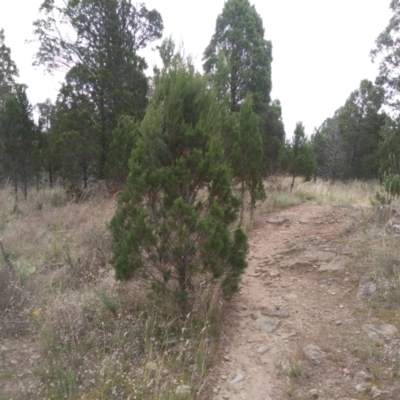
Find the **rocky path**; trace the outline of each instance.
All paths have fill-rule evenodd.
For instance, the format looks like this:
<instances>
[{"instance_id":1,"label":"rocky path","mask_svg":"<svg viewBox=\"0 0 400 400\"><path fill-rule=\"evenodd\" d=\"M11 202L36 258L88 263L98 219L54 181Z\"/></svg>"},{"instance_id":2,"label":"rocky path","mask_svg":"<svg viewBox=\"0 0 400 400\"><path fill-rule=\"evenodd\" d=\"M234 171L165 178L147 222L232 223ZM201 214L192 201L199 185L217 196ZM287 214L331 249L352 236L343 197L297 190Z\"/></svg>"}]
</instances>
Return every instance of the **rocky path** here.
<instances>
[{"instance_id":1,"label":"rocky path","mask_svg":"<svg viewBox=\"0 0 400 400\"><path fill-rule=\"evenodd\" d=\"M360 321L357 317L359 277L354 268L355 258L351 241L351 229L358 211L354 208L328 205L321 206L310 202L264 216L262 220L256 222L259 227L250 233L249 266L242 282L241 292L228 308L226 317L227 323L222 342L221 360L212 377L213 398L217 400L276 400L289 398L308 399L345 399L360 398L353 375L363 368L355 354L354 345L358 340L362 327L367 321ZM379 396L384 393L374 386ZM365 384L366 374L359 381ZM299 375L303 376L301 380L294 379Z\"/></svg>"}]
</instances>

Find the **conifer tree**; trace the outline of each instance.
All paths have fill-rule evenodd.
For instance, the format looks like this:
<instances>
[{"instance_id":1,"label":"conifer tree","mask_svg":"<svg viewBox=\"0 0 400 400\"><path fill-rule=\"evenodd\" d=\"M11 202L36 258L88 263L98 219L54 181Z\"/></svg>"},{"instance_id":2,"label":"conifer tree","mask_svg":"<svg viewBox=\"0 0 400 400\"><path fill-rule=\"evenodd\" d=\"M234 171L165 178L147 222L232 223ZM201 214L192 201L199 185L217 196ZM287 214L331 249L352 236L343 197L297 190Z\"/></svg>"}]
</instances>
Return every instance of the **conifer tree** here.
<instances>
[{"instance_id":1,"label":"conifer tree","mask_svg":"<svg viewBox=\"0 0 400 400\"><path fill-rule=\"evenodd\" d=\"M252 111L252 97L249 95L242 104L237 119L237 125L232 143L233 147L232 153L232 167L235 177L241 188L242 205L241 216L241 222L243 219L243 214L245 203L245 193L249 193L250 197L250 210L252 215L257 200L265 199L265 191L263 186L261 170L262 158L262 142L260 132L260 127L261 119Z\"/></svg>"},{"instance_id":2,"label":"conifer tree","mask_svg":"<svg viewBox=\"0 0 400 400\"><path fill-rule=\"evenodd\" d=\"M272 86L271 79L272 43L264 39L264 29L262 19L248 0L227 0L224 5L222 13L218 16L214 35L204 53L204 70L213 76L218 73L218 69L221 65L221 56L227 60L230 101L230 110L238 111L241 103L250 92L253 96L253 110L259 114L265 110L270 101L270 94Z\"/></svg>"},{"instance_id":3,"label":"conifer tree","mask_svg":"<svg viewBox=\"0 0 400 400\"><path fill-rule=\"evenodd\" d=\"M113 136L107 158L106 171L106 175L109 180L115 183L123 184L125 183L129 173L129 160L139 133L139 125L134 118L127 116L120 116L117 126L113 132Z\"/></svg>"},{"instance_id":4,"label":"conifer tree","mask_svg":"<svg viewBox=\"0 0 400 400\"><path fill-rule=\"evenodd\" d=\"M0 109L4 107L7 98L13 91L15 84L15 78L19 76L18 70L14 62L11 57L11 52L10 48L5 45L5 36L4 31L2 28L0 31Z\"/></svg>"},{"instance_id":5,"label":"conifer tree","mask_svg":"<svg viewBox=\"0 0 400 400\"><path fill-rule=\"evenodd\" d=\"M163 71L156 81L152 99L140 127L140 135L130 160L130 171L127 182L110 226L114 239L112 263L118 279L143 278L158 293L170 294L183 307L187 308L200 280L219 281L226 295L231 294L238 290L238 282L246 266L247 239L242 230L238 229L231 233L229 227L237 218L240 201L233 196L231 189L232 180L230 170L225 161L219 137L220 122L219 107L213 92L208 89L205 78L195 72L193 67L175 59L175 64L167 71Z\"/></svg>"},{"instance_id":6,"label":"conifer tree","mask_svg":"<svg viewBox=\"0 0 400 400\"><path fill-rule=\"evenodd\" d=\"M286 167L292 177L291 190L293 189L296 176L304 176L306 180L309 180L315 171L316 163L311 143L305 135L304 125L299 121L295 128L293 140L287 146L285 150L285 161Z\"/></svg>"},{"instance_id":7,"label":"conifer tree","mask_svg":"<svg viewBox=\"0 0 400 400\"><path fill-rule=\"evenodd\" d=\"M56 2L52 0L43 0L40 10L41 18L34 22L34 32L40 44L36 57L35 65L44 65L48 71L61 70L67 72L69 77L73 76L85 85L85 95L93 110L91 118L96 124L97 143L100 147L100 152L93 153L92 158L96 158L97 170L96 177L103 178L108 149L112 139L112 133L116 126L118 117L122 115L131 115L139 119L143 117L147 105L148 81L144 72L147 66L144 58L139 55L140 51L153 41L161 38L163 27L161 15L155 10L148 10L144 4L134 5L131 0L80 0ZM84 127L75 131L85 137Z\"/></svg>"},{"instance_id":8,"label":"conifer tree","mask_svg":"<svg viewBox=\"0 0 400 400\"><path fill-rule=\"evenodd\" d=\"M1 155L3 167L6 174L13 183L15 196L18 199L18 194L19 182L23 190L24 198L27 198L28 185L33 173L36 169L33 145L35 140L36 133L36 129L33 117L32 108L26 94L26 87L23 85L16 85L15 89L15 93L7 98L4 107L0 112L0 129L2 142L1 145Z\"/></svg>"}]
</instances>

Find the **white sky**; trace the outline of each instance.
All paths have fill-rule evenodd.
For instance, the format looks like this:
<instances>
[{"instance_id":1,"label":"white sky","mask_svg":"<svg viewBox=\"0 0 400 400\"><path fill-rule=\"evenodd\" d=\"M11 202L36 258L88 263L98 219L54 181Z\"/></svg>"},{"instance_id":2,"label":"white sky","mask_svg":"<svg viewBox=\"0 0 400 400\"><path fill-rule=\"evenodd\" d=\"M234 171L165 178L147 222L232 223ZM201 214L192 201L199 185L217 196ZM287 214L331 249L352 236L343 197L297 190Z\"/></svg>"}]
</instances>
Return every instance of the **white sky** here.
<instances>
[{"instance_id":1,"label":"white sky","mask_svg":"<svg viewBox=\"0 0 400 400\"><path fill-rule=\"evenodd\" d=\"M375 80L379 66L371 63L369 54L377 37L388 24L391 14L389 8L390 0L250 0L264 21L265 38L272 41L273 47L272 81L273 85L272 98L280 98L287 137L292 135L297 121L303 121L308 135L346 101L351 92L357 88L362 79ZM11 48L12 56L20 71L20 81L29 85L28 94L33 105L48 98L55 99L62 77L53 77L44 73L43 69L33 68L32 61L37 45L24 43L33 37L33 22L38 16L38 11L42 0L0 0L0 27L5 28L6 44ZM191 53L200 69L203 50L208 44L214 31L217 17L222 11L225 0L140 0L150 8L156 8L162 15L164 22L164 36L172 35L176 42L183 42L187 55ZM157 62L157 55L151 54L146 58L150 68Z\"/></svg>"}]
</instances>

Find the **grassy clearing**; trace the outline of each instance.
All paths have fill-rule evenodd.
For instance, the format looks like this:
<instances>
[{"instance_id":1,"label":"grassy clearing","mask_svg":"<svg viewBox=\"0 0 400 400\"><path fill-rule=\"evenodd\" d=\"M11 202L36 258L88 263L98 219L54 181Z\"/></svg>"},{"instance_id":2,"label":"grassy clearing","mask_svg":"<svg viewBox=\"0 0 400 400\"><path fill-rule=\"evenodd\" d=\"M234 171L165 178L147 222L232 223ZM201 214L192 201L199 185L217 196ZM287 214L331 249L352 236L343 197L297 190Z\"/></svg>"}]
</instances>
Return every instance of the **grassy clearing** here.
<instances>
[{"instance_id":1,"label":"grassy clearing","mask_svg":"<svg viewBox=\"0 0 400 400\"><path fill-rule=\"evenodd\" d=\"M317 182L309 181L311 182L302 182L297 184L297 190L306 193L311 196L320 204L332 203L353 205L370 206L371 199L380 187L378 181L372 181L364 182L360 181L338 182L334 184L321 180L317 180Z\"/></svg>"},{"instance_id":2,"label":"grassy clearing","mask_svg":"<svg viewBox=\"0 0 400 400\"><path fill-rule=\"evenodd\" d=\"M5 264L2 255L0 265L0 371L0 392L4 398L35 399L195 399L204 396L206 378L218 352L218 340L223 305L219 291L206 287L198 294L193 311L184 316L165 299L146 296L140 284L116 282L108 262L110 258L111 239L106 225L115 211L115 199L98 195L79 203L70 201L65 191L60 188L30 192L28 201L15 203L11 187L0 190L0 236L12 265L11 271ZM359 183L330 185L322 182L298 182L290 193L290 180L285 178L271 178L266 182L267 200L256 209L252 225L250 221L250 213L246 212L244 223L248 231L254 228L262 215L275 210L308 201L368 205L376 186ZM399 256L395 241L380 238L376 247L367 245L363 254L365 260L376 259L375 278L387 283L383 298L391 304L398 304L400 297L400 269L397 263ZM288 392L294 391L295 383L302 374L301 361L290 359L291 367L288 376ZM368 225L369 211L362 207L365 243L369 242ZM379 371L379 360L376 360L376 376ZM381 249L372 255L371 248Z\"/></svg>"}]
</instances>

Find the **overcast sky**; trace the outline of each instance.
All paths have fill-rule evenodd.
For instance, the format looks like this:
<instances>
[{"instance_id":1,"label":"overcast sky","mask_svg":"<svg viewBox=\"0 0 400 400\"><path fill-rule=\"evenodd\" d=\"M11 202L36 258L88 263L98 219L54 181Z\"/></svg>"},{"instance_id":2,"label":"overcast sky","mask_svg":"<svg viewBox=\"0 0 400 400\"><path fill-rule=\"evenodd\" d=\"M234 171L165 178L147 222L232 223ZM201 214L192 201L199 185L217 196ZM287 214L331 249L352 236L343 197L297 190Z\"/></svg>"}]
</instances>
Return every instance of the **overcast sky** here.
<instances>
[{"instance_id":1,"label":"overcast sky","mask_svg":"<svg viewBox=\"0 0 400 400\"><path fill-rule=\"evenodd\" d=\"M391 14L389 8L390 0L250 0L264 21L265 38L272 41L273 49L272 80L273 85L272 98L279 98L282 104L283 116L287 135L291 136L297 121L303 121L308 135L346 101L350 93L357 88L362 79L375 80L378 66L371 63L369 54L377 37L388 24ZM25 44L26 40L33 39L32 23L38 16L38 11L42 0L0 0L0 27L5 28L6 44L12 49L12 56L20 71L20 81L29 85L28 93L31 103L43 102L47 97L55 99L62 77L52 77L40 69L32 67L33 56L37 48L36 44ZM137 0L145 3L148 8L156 8L162 15L164 22L164 36L172 35L177 42L183 42L187 54L191 54L201 69L203 51L208 44L214 31L217 16L221 13L225 0ZM146 51L147 61L151 69L159 57Z\"/></svg>"}]
</instances>

